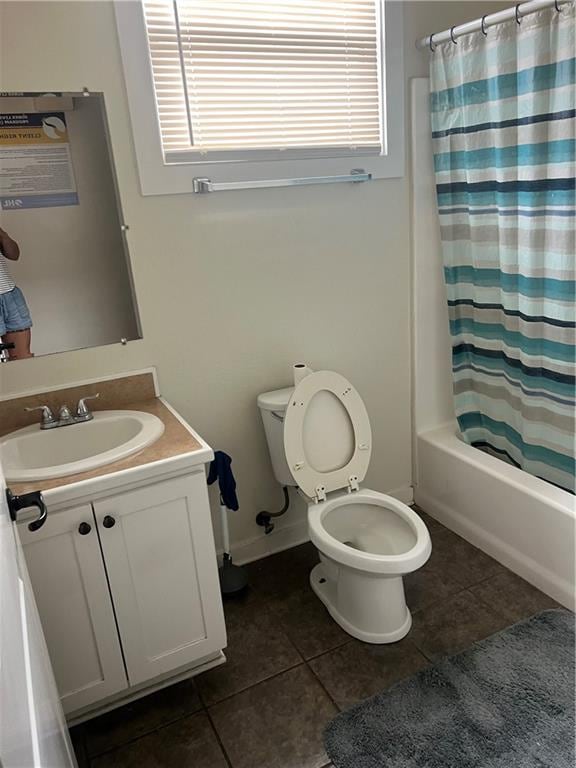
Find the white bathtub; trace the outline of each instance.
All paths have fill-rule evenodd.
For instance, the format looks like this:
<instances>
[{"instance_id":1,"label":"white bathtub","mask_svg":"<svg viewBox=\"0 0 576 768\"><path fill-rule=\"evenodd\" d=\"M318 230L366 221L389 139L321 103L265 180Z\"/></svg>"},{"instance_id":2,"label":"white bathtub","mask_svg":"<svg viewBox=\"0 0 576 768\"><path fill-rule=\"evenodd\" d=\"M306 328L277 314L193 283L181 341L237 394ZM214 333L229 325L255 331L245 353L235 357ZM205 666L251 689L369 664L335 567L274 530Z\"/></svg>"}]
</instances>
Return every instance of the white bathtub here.
<instances>
[{"instance_id":1,"label":"white bathtub","mask_svg":"<svg viewBox=\"0 0 576 768\"><path fill-rule=\"evenodd\" d=\"M417 437L417 457L418 471L415 500L425 511L568 608L575 610L575 545L576 523L575 497L504 462L466 444L457 435L456 426L448 425L421 433Z\"/></svg>"}]
</instances>

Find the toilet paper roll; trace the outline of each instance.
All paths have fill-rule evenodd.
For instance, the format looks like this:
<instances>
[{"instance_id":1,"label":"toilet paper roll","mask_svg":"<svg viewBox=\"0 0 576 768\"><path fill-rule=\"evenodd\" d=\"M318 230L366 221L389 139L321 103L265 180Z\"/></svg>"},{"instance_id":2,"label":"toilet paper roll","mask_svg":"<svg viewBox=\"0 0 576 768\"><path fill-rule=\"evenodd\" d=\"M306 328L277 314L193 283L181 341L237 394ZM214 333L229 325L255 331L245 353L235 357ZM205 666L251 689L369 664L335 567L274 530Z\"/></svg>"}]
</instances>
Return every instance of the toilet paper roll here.
<instances>
[{"instance_id":1,"label":"toilet paper roll","mask_svg":"<svg viewBox=\"0 0 576 768\"><path fill-rule=\"evenodd\" d=\"M300 363L298 364L294 364L293 367L294 384L296 386L307 376L314 371L305 364Z\"/></svg>"}]
</instances>

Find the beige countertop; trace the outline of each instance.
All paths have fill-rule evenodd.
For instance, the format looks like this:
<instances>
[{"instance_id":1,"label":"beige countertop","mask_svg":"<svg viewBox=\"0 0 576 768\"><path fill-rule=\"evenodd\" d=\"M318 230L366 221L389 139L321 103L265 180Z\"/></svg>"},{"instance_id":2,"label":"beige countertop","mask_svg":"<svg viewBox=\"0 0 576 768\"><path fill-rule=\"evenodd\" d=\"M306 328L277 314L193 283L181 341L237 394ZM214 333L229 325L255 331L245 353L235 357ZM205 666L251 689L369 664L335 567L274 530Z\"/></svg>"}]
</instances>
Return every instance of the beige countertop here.
<instances>
[{"instance_id":1,"label":"beige countertop","mask_svg":"<svg viewBox=\"0 0 576 768\"><path fill-rule=\"evenodd\" d=\"M46 491L71 485L83 481L101 477L125 470L203 450L204 447L157 396L143 400L122 403L121 408L148 412L158 417L164 424L164 431L160 438L152 444L137 453L115 462L93 470L63 477L33 482L21 483L10 483L10 487L13 493L19 495L36 490Z\"/></svg>"}]
</instances>

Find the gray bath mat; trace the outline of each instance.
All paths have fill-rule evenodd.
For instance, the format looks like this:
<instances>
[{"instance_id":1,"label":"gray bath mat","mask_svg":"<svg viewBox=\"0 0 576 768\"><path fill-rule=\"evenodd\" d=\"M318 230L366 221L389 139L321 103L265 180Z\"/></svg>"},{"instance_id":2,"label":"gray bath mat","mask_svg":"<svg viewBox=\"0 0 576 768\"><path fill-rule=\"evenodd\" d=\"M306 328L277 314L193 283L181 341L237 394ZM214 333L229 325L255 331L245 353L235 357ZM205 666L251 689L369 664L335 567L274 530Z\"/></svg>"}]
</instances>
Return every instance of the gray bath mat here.
<instances>
[{"instance_id":1,"label":"gray bath mat","mask_svg":"<svg viewBox=\"0 0 576 768\"><path fill-rule=\"evenodd\" d=\"M478 643L469 650L439 663L338 715L325 730L325 743L328 754L336 768L575 768L574 702L574 616L567 611L552 610L543 612Z\"/></svg>"}]
</instances>

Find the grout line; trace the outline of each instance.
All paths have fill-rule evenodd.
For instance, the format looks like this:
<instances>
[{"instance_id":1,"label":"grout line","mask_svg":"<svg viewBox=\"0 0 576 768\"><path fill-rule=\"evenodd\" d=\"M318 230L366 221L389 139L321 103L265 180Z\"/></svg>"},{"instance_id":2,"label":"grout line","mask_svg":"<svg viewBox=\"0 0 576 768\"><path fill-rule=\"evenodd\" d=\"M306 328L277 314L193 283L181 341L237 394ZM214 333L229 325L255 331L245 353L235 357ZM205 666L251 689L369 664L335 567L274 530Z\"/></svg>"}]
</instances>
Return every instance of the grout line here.
<instances>
[{"instance_id":1,"label":"grout line","mask_svg":"<svg viewBox=\"0 0 576 768\"><path fill-rule=\"evenodd\" d=\"M89 763L93 760L99 757L131 744L146 736L156 733L166 727L174 724L186 718L206 711L207 709L202 700L197 685L193 679L188 679L192 681L195 693L198 697L200 704L198 708L187 711L171 719L169 719L137 735L102 751L90 755L88 748L88 734L89 724L96 721L100 718L115 712L120 713L123 707L118 708L102 714L97 717L82 723L84 730L84 738L85 754ZM129 704L123 706L130 706Z\"/></svg>"},{"instance_id":2,"label":"grout line","mask_svg":"<svg viewBox=\"0 0 576 768\"><path fill-rule=\"evenodd\" d=\"M91 756L86 748L86 756L90 764L94 760L131 745L138 741L161 731L168 727L177 723L186 718L191 717L197 714L206 713L206 708L203 706L195 710L176 717L137 735L94 754Z\"/></svg>"},{"instance_id":3,"label":"grout line","mask_svg":"<svg viewBox=\"0 0 576 768\"><path fill-rule=\"evenodd\" d=\"M201 686L196 686L202 704L207 709L230 699L235 696L248 690L262 683L272 679L288 671L304 664L306 660L301 652L281 626L276 630L282 634L299 658L298 662L270 675L264 677L230 694L228 694L222 698L210 703L207 702L201 690Z\"/></svg>"},{"instance_id":4,"label":"grout line","mask_svg":"<svg viewBox=\"0 0 576 768\"><path fill-rule=\"evenodd\" d=\"M517 621L521 621L525 618L529 618L529 616L518 619L510 619L510 616L506 615L504 611L496 607L491 604L481 596L476 594L470 590L469 591L473 598L479 601L481 605L488 609L494 613L499 617L507 621L512 622L507 626L511 626ZM486 583L484 582L479 582L479 584ZM478 585L472 585L473 587Z\"/></svg>"},{"instance_id":5,"label":"grout line","mask_svg":"<svg viewBox=\"0 0 576 768\"><path fill-rule=\"evenodd\" d=\"M232 763L222 743L211 716L206 707L202 707L192 712L188 713L166 722L159 726L151 730L138 735L101 752L89 756L87 750L85 753L87 764L90 767L93 761L117 751L128 747L136 742L154 734L158 733L166 728L179 722L188 717L192 717L199 714L207 716L218 743L221 748L229 768L233 768Z\"/></svg>"},{"instance_id":6,"label":"grout line","mask_svg":"<svg viewBox=\"0 0 576 768\"><path fill-rule=\"evenodd\" d=\"M440 654L435 658L431 657L420 645L415 638L411 638L413 643L424 656L434 664L436 664L444 658L450 657L462 653L471 648L477 643L492 635L490 635L476 639L462 649ZM451 596L448 600L465 593L470 597L480 602L484 607L489 609L498 619L502 619L508 623L497 632L499 632L512 626L514 622L510 623L510 619L498 610L494 608L481 598L473 594L468 587L455 595ZM433 605L439 605L437 603Z\"/></svg>"},{"instance_id":7,"label":"grout line","mask_svg":"<svg viewBox=\"0 0 576 768\"><path fill-rule=\"evenodd\" d=\"M207 708L206 710L206 714L208 718L213 732L220 747L227 764L230 768L234 768L231 758L228 754L213 720L213 719Z\"/></svg>"},{"instance_id":8,"label":"grout line","mask_svg":"<svg viewBox=\"0 0 576 768\"><path fill-rule=\"evenodd\" d=\"M326 687L324 683L316 673L312 667L306 662L306 666L327 696L330 701L335 707L338 712L342 711L341 707L337 703Z\"/></svg>"},{"instance_id":9,"label":"grout line","mask_svg":"<svg viewBox=\"0 0 576 768\"><path fill-rule=\"evenodd\" d=\"M481 579L481 580L467 586L466 589L471 589L469 588L475 587L481 584L483 584L492 579L494 579L503 574L499 573L495 573L497 574L492 574ZM514 573L511 571L499 563L499 565L507 571L505 572ZM497 562L499 561L494 561Z\"/></svg>"},{"instance_id":10,"label":"grout line","mask_svg":"<svg viewBox=\"0 0 576 768\"><path fill-rule=\"evenodd\" d=\"M420 654L428 661L434 666L439 660L438 658L435 658L424 650L413 638L412 643Z\"/></svg>"},{"instance_id":11,"label":"grout line","mask_svg":"<svg viewBox=\"0 0 576 768\"><path fill-rule=\"evenodd\" d=\"M196 685L196 688L201 704L203 710L207 711L208 707L208 706L201 691L200 686Z\"/></svg>"},{"instance_id":12,"label":"grout line","mask_svg":"<svg viewBox=\"0 0 576 768\"><path fill-rule=\"evenodd\" d=\"M430 609L438 607L439 605L447 603L460 595L468 588L462 587L455 592L447 596L442 598L434 599L430 602L425 604L420 607L413 609L408 606L413 617L418 616L424 612Z\"/></svg>"},{"instance_id":13,"label":"grout line","mask_svg":"<svg viewBox=\"0 0 576 768\"><path fill-rule=\"evenodd\" d=\"M319 659L353 642L354 638L353 639L350 635L347 639L343 640L343 642L329 649L323 651L317 654L305 659L305 663Z\"/></svg>"},{"instance_id":14,"label":"grout line","mask_svg":"<svg viewBox=\"0 0 576 768\"><path fill-rule=\"evenodd\" d=\"M281 670L263 678L234 692L235 693L228 694L224 697L204 706L207 711L223 703L228 701L236 696L245 692L261 684L274 679L287 672L297 668L306 664L305 660L301 660L294 664L293 664Z\"/></svg>"}]
</instances>

